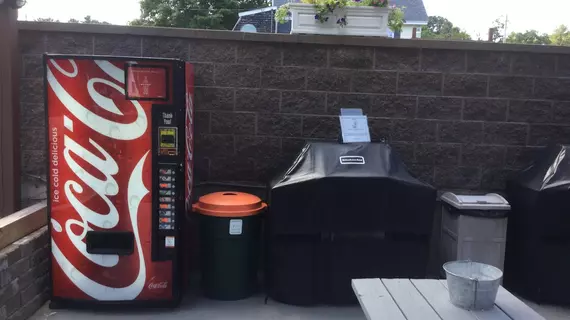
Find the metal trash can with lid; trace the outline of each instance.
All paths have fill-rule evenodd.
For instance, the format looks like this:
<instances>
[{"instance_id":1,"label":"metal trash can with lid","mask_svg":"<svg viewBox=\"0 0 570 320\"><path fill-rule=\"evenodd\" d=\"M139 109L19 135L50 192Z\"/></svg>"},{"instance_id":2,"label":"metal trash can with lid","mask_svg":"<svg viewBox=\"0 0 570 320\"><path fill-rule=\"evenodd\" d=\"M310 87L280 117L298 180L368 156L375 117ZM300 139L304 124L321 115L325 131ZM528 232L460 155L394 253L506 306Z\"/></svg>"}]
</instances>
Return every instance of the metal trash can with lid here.
<instances>
[{"instance_id":1,"label":"metal trash can with lid","mask_svg":"<svg viewBox=\"0 0 570 320\"><path fill-rule=\"evenodd\" d=\"M261 222L260 213L268 206L258 197L247 193L235 192L230 191L213 193L200 197L198 202L193 205L193 211L200 214L200 258L202 279L201 283L203 292L206 297L221 300L236 300L249 297L255 292L257 285L257 275L259 262Z\"/></svg>"},{"instance_id":2,"label":"metal trash can with lid","mask_svg":"<svg viewBox=\"0 0 570 320\"><path fill-rule=\"evenodd\" d=\"M457 195L448 191L441 196L442 203L441 248L441 255L444 262L458 260L468 260L488 264L504 270L504 263L507 226L507 216L510 210L510 206L506 199L498 194L492 193L484 195Z\"/></svg>"}]
</instances>

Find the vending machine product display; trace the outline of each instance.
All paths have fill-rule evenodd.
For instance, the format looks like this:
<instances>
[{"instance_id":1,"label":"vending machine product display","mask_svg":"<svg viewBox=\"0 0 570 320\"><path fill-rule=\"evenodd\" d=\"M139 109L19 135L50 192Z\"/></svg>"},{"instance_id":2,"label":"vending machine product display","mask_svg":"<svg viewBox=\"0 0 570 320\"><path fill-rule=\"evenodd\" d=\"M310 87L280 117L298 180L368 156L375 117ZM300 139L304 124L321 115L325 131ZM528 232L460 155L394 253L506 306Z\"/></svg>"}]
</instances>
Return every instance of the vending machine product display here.
<instances>
[{"instance_id":1,"label":"vending machine product display","mask_svg":"<svg viewBox=\"0 0 570 320\"><path fill-rule=\"evenodd\" d=\"M47 110L49 188L48 208L51 243L51 307L76 307L105 304L130 304L145 306L174 306L179 303L183 287L183 224L186 208L190 203L192 187L193 129L193 66L182 60L124 57L44 55L45 83L45 103Z\"/></svg>"}]
</instances>

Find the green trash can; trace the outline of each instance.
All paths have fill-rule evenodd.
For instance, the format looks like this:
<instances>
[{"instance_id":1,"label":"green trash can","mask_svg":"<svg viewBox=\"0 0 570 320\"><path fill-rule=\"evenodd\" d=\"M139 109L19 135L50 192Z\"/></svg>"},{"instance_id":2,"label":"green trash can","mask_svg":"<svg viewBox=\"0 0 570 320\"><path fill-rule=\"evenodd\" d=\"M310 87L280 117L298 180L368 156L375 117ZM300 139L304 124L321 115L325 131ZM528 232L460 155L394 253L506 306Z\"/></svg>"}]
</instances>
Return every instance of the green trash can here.
<instances>
[{"instance_id":1,"label":"green trash can","mask_svg":"<svg viewBox=\"0 0 570 320\"><path fill-rule=\"evenodd\" d=\"M220 300L237 300L246 298L254 294L257 288L257 275L259 263L261 223L260 213L268 206L258 197L250 194L238 192L217 192L200 197L199 202L193 205L193 211L200 214L200 259L202 278L201 284L204 295L209 298Z\"/></svg>"}]
</instances>

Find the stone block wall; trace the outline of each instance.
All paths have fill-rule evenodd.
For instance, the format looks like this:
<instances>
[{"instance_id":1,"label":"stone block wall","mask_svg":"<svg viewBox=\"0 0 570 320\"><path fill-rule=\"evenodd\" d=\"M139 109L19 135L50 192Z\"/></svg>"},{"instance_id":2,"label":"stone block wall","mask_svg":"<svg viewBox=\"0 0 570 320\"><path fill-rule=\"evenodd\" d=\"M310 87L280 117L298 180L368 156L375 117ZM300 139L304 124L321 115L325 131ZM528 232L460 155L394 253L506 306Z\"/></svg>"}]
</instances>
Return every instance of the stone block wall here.
<instances>
[{"instance_id":1,"label":"stone block wall","mask_svg":"<svg viewBox=\"0 0 570 320\"><path fill-rule=\"evenodd\" d=\"M17 241L0 251L0 319L19 320L23 320L27 319L37 311L49 298L49 253L48 242L49 238L46 226Z\"/></svg>"},{"instance_id":2,"label":"stone block wall","mask_svg":"<svg viewBox=\"0 0 570 320\"><path fill-rule=\"evenodd\" d=\"M289 164L306 140L337 140L339 130L337 115L341 107L359 107L368 115L372 137L377 141L385 139L400 153L413 173L440 188L483 190L501 190L507 176L525 166L537 150L551 142L570 143L570 48L494 44L490 43L379 39L348 37L306 36L108 26L73 26L64 24L20 23L21 52L23 56L22 101L22 167L28 176L45 176L45 136L41 57L42 52L74 54L119 55L179 58L192 61L196 69L196 168L198 181L266 181L279 167Z\"/></svg>"}]
</instances>

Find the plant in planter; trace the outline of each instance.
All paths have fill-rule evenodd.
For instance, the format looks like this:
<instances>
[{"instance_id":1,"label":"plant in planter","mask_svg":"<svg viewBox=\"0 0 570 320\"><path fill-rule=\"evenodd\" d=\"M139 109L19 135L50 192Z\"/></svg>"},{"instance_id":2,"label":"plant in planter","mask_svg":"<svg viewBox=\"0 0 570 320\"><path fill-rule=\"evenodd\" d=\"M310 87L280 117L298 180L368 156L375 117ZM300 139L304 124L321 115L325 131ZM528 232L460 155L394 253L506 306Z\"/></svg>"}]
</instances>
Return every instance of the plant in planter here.
<instances>
[{"instance_id":1,"label":"plant in planter","mask_svg":"<svg viewBox=\"0 0 570 320\"><path fill-rule=\"evenodd\" d=\"M291 33L309 33L332 34L387 36L389 25L393 32L401 31L404 21L404 17L402 8L388 7L388 0L301 0L303 3L289 3L278 8L275 14L275 19L279 22L284 24L289 16L292 21Z\"/></svg>"},{"instance_id":2,"label":"plant in planter","mask_svg":"<svg viewBox=\"0 0 570 320\"><path fill-rule=\"evenodd\" d=\"M404 15L404 11L405 7L400 8L398 7L393 7L392 11L390 12L388 22L388 26L395 34L399 35L403 29L404 24L405 22Z\"/></svg>"}]
</instances>

